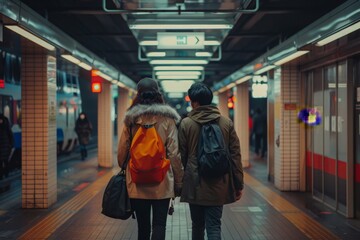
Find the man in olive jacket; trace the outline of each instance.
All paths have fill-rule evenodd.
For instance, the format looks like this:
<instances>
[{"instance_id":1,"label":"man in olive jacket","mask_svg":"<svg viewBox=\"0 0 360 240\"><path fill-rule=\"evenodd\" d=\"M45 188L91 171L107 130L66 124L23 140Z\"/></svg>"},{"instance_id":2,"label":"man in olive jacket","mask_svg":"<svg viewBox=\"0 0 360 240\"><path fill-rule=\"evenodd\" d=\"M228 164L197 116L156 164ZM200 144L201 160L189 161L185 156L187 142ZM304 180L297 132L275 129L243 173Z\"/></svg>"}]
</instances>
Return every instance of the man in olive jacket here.
<instances>
[{"instance_id":1,"label":"man in olive jacket","mask_svg":"<svg viewBox=\"0 0 360 240\"><path fill-rule=\"evenodd\" d=\"M181 202L189 202L192 222L192 239L200 240L204 240L204 229L206 229L208 239L221 239L221 219L224 204L233 203L241 198L243 186L243 173L241 161L240 148L239 140L234 128L233 122L228 118L221 115L217 107L210 105L212 101L213 95L212 90L202 83L195 83L189 88L188 93L193 110L180 122L178 135L179 137L179 148L181 155L182 161L185 171L183 181L183 187L181 195ZM214 179L202 178L199 176L197 155L198 141L202 123L203 124L214 120L218 122L224 138L225 145L228 147L232 163L232 171L222 177Z\"/></svg>"}]
</instances>

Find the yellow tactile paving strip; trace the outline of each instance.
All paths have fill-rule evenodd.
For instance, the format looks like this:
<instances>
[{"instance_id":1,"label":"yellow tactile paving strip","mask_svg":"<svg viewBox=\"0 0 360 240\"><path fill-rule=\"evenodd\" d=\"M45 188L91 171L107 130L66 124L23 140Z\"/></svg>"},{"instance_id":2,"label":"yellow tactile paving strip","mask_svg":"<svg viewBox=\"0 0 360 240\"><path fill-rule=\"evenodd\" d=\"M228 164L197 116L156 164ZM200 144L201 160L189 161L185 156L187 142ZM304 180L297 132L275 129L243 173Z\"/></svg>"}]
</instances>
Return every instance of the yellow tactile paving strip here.
<instances>
[{"instance_id":1,"label":"yellow tactile paving strip","mask_svg":"<svg viewBox=\"0 0 360 240\"><path fill-rule=\"evenodd\" d=\"M53 211L21 236L19 239L46 239L74 215L84 206L97 194L102 191L109 180L113 175L115 171L110 171L96 181L67 202L59 208ZM245 172L245 179L246 185L262 196L266 201L309 238L312 239L339 239L323 226L308 216L288 201Z\"/></svg>"},{"instance_id":2,"label":"yellow tactile paving strip","mask_svg":"<svg viewBox=\"0 0 360 240\"><path fill-rule=\"evenodd\" d=\"M110 171L104 175L88 187L82 191L59 208L53 211L21 236L19 239L45 239L49 237L53 233L69 219L74 215L84 206L97 194L102 191L104 187L108 182L110 178L114 175L114 171Z\"/></svg>"},{"instance_id":3,"label":"yellow tactile paving strip","mask_svg":"<svg viewBox=\"0 0 360 240\"><path fill-rule=\"evenodd\" d=\"M273 207L279 212L288 220L293 224L302 232L311 239L327 239L325 240L334 239L340 239L333 234L319 223L314 220L281 196L270 189L254 178L248 174L244 173L246 185L259 194Z\"/></svg>"}]
</instances>

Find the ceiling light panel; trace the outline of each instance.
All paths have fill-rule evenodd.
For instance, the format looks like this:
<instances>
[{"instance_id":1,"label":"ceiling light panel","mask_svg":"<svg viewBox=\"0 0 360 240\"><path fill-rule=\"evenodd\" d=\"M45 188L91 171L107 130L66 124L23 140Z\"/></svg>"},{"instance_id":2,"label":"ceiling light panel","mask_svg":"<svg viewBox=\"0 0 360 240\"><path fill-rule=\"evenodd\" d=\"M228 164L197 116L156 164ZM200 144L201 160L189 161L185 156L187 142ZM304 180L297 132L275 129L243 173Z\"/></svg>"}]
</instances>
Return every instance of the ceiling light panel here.
<instances>
[{"instance_id":1,"label":"ceiling light panel","mask_svg":"<svg viewBox=\"0 0 360 240\"><path fill-rule=\"evenodd\" d=\"M189 75L196 75L198 76L202 74L202 72L200 71L158 71L154 74L159 76L168 75L174 75L172 76L178 75L182 76Z\"/></svg>"},{"instance_id":2,"label":"ceiling light panel","mask_svg":"<svg viewBox=\"0 0 360 240\"><path fill-rule=\"evenodd\" d=\"M18 26L14 25L6 25L5 27L15 32L33 42L51 51L55 50L55 47L47 42L29 32Z\"/></svg>"},{"instance_id":3,"label":"ceiling light panel","mask_svg":"<svg viewBox=\"0 0 360 240\"><path fill-rule=\"evenodd\" d=\"M191 30L198 29L232 29L233 25L231 24L131 24L130 23L129 28L133 30L154 30L159 29L159 30L163 29L180 30L187 29Z\"/></svg>"},{"instance_id":4,"label":"ceiling light panel","mask_svg":"<svg viewBox=\"0 0 360 240\"><path fill-rule=\"evenodd\" d=\"M211 57L212 55L212 53L208 52L196 52L195 55L197 57Z\"/></svg>"},{"instance_id":5,"label":"ceiling light panel","mask_svg":"<svg viewBox=\"0 0 360 240\"><path fill-rule=\"evenodd\" d=\"M199 76L197 75L183 75L185 76L177 75L162 75L155 77L159 80L170 79L184 79L182 80L189 79L195 79L195 80L199 79Z\"/></svg>"},{"instance_id":6,"label":"ceiling light panel","mask_svg":"<svg viewBox=\"0 0 360 240\"><path fill-rule=\"evenodd\" d=\"M150 52L146 54L148 58L149 57L165 57L166 56L166 52Z\"/></svg>"},{"instance_id":7,"label":"ceiling light panel","mask_svg":"<svg viewBox=\"0 0 360 240\"><path fill-rule=\"evenodd\" d=\"M156 66L152 69L154 69L154 71L203 71L204 69L204 67L202 66Z\"/></svg>"},{"instance_id":8,"label":"ceiling light panel","mask_svg":"<svg viewBox=\"0 0 360 240\"><path fill-rule=\"evenodd\" d=\"M150 64L155 65L162 65L160 64L169 65L174 65L181 64L179 65L186 64L184 65L189 64L189 65L196 64L206 64L209 62L206 60L194 60L188 59L190 60L152 60L151 59Z\"/></svg>"},{"instance_id":9,"label":"ceiling light panel","mask_svg":"<svg viewBox=\"0 0 360 240\"><path fill-rule=\"evenodd\" d=\"M187 92L190 87L194 82L195 81L190 80L178 81L172 80L168 80L170 81L161 81L161 85L164 91L167 92Z\"/></svg>"}]
</instances>

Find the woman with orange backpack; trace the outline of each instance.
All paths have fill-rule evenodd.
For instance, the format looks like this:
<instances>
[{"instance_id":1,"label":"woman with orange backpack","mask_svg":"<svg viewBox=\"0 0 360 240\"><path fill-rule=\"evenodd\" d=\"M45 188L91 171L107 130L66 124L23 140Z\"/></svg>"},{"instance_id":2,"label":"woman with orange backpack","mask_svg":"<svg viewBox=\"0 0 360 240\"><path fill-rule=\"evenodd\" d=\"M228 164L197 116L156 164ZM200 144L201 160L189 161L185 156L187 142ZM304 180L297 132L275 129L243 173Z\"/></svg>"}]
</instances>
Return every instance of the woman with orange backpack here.
<instances>
[{"instance_id":1,"label":"woman with orange backpack","mask_svg":"<svg viewBox=\"0 0 360 240\"><path fill-rule=\"evenodd\" d=\"M156 81L150 78L143 78L137 85L137 94L131 106L127 111L125 115L124 126L120 139L118 149L118 162L120 167L126 161L129 155L129 159L126 169L126 178L128 193L131 200L131 206L135 212L138 224L138 240L161 240L165 239L166 222L170 199L180 195L182 184L183 170L178 147L178 136L176 124L180 119L180 117L176 110L165 104ZM151 222L151 208L152 210L152 225Z\"/></svg>"}]
</instances>

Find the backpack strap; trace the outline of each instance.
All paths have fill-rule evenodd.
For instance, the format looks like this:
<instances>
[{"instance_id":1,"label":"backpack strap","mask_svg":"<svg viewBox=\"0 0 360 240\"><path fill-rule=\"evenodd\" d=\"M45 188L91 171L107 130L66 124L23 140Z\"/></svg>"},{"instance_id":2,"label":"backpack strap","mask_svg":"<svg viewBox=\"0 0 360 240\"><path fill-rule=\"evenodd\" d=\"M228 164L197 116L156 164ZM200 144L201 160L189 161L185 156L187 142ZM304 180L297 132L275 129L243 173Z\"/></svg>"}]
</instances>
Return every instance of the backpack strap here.
<instances>
[{"instance_id":1,"label":"backpack strap","mask_svg":"<svg viewBox=\"0 0 360 240\"><path fill-rule=\"evenodd\" d=\"M130 158L130 148L127 152L127 156L123 164L122 165L121 170L122 168L122 171L126 169L128 162ZM129 127L130 139L130 144L131 146L132 138L132 125L131 123Z\"/></svg>"}]
</instances>

